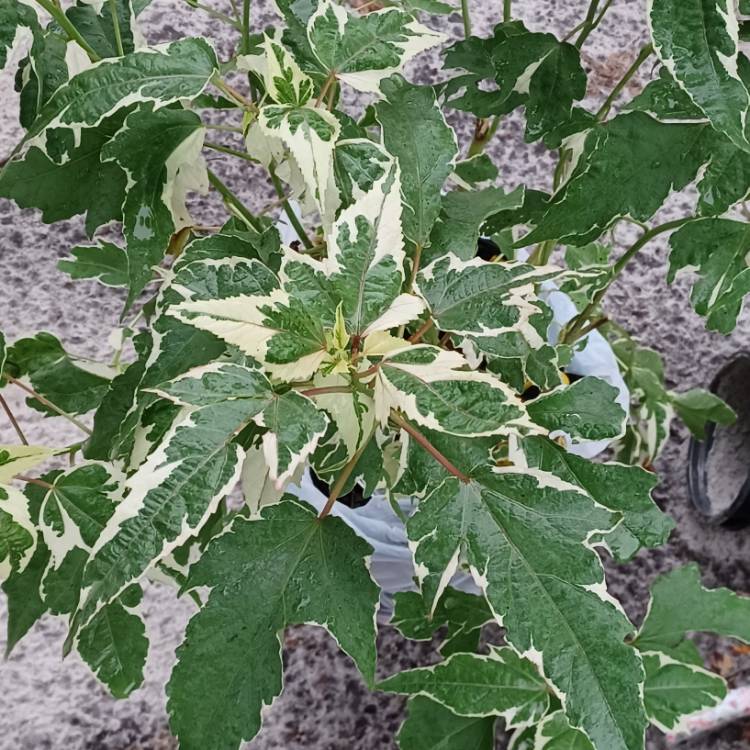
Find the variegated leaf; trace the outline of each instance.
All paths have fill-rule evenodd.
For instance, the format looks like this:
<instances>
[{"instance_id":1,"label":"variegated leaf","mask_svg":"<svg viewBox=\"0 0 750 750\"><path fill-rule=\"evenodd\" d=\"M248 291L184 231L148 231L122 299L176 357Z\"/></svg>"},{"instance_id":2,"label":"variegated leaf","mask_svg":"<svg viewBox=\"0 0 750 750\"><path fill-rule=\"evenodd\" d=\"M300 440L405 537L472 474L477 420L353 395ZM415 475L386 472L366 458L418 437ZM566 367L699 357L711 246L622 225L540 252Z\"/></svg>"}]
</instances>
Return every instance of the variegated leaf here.
<instances>
[{"instance_id":1,"label":"variegated leaf","mask_svg":"<svg viewBox=\"0 0 750 750\"><path fill-rule=\"evenodd\" d=\"M259 732L263 708L271 704L282 690L281 636L288 625L315 624L327 629L351 658L370 684L375 671L375 618L379 593L365 563L372 549L340 519L330 516L319 520L313 509L289 495L279 504L266 509L258 521L237 517L228 531L213 540L200 560L191 568L186 588L209 587L211 591L204 607L190 620L167 690L172 729L182 746L214 750L236 748ZM216 716L225 717L217 725Z\"/></svg>"},{"instance_id":2,"label":"variegated leaf","mask_svg":"<svg viewBox=\"0 0 750 750\"><path fill-rule=\"evenodd\" d=\"M34 30L38 31L39 25L37 14L31 3L26 3L19 0L0 0L0 70L4 69L9 54L15 47L18 39L23 36L25 31L28 36Z\"/></svg>"},{"instance_id":3,"label":"variegated leaf","mask_svg":"<svg viewBox=\"0 0 750 750\"><path fill-rule=\"evenodd\" d=\"M467 563L514 649L535 663L560 696L571 724L587 733L595 745L614 750L635 750L642 748L646 720L641 697L643 671L637 652L623 641L633 630L627 618L604 592L604 576L600 560L587 544L590 534L610 531L620 518L593 502L588 496L550 474L531 469L500 469L493 471L479 470L468 484L451 477L423 500L407 525L422 589L433 602L458 568L461 559ZM613 669L620 679L612 680Z\"/></svg>"},{"instance_id":4,"label":"variegated leaf","mask_svg":"<svg viewBox=\"0 0 750 750\"><path fill-rule=\"evenodd\" d=\"M308 22L307 33L311 51L326 74L334 76L357 90L378 93L380 81L401 70L405 64L420 53L445 41L445 36L420 24L409 14L394 7L360 16L349 13L344 7L328 0L319 0L317 9Z\"/></svg>"},{"instance_id":5,"label":"variegated leaf","mask_svg":"<svg viewBox=\"0 0 750 750\"><path fill-rule=\"evenodd\" d=\"M504 719L506 727L513 728L537 721L546 713L549 703L548 686L531 661L521 658L511 648L493 648L487 656L467 653L454 655L434 666L403 671L379 683L377 688L389 692L425 696L439 703L459 715L468 717L499 716Z\"/></svg>"},{"instance_id":6,"label":"variegated leaf","mask_svg":"<svg viewBox=\"0 0 750 750\"><path fill-rule=\"evenodd\" d=\"M0 445L0 485L4 485L11 481L16 475L24 473L42 463L55 454L54 450L43 446L25 445Z\"/></svg>"},{"instance_id":7,"label":"variegated leaf","mask_svg":"<svg viewBox=\"0 0 750 750\"><path fill-rule=\"evenodd\" d=\"M509 433L523 426L531 426L527 419L523 405L511 389L491 374L461 369L468 364L460 354L428 345L418 345L390 354L382 360L375 376L375 403L376 415L382 425L387 422L391 409L401 410L408 418L427 428L462 436L483 436Z\"/></svg>"},{"instance_id":8,"label":"variegated leaf","mask_svg":"<svg viewBox=\"0 0 750 750\"><path fill-rule=\"evenodd\" d=\"M533 747L530 746L528 750L596 750L584 732L571 727L563 711L556 711L544 718L536 727Z\"/></svg>"},{"instance_id":9,"label":"variegated leaf","mask_svg":"<svg viewBox=\"0 0 750 750\"><path fill-rule=\"evenodd\" d=\"M266 33L263 38L264 61L265 65L264 76L266 91L276 103L296 107L302 107L311 99L313 92L313 82L300 68L295 59L281 43Z\"/></svg>"},{"instance_id":10,"label":"variegated leaf","mask_svg":"<svg viewBox=\"0 0 750 750\"><path fill-rule=\"evenodd\" d=\"M715 706L726 696L727 689L725 681L721 676L695 665L681 662L663 653L648 650L642 654L646 678L644 686L644 700L647 714L651 723L664 732L676 731L684 717L701 710Z\"/></svg>"},{"instance_id":11,"label":"variegated leaf","mask_svg":"<svg viewBox=\"0 0 750 750\"><path fill-rule=\"evenodd\" d=\"M37 544L37 531L29 513L28 498L15 488L7 486L0 486L0 582L4 582L14 571L22 572L33 558Z\"/></svg>"},{"instance_id":12,"label":"variegated leaf","mask_svg":"<svg viewBox=\"0 0 750 750\"><path fill-rule=\"evenodd\" d=\"M705 114L717 130L724 133L741 149L750 151L746 130L750 95L739 73L739 42L738 25L734 0L648 0L647 11L654 48L662 62L693 101Z\"/></svg>"}]
</instances>

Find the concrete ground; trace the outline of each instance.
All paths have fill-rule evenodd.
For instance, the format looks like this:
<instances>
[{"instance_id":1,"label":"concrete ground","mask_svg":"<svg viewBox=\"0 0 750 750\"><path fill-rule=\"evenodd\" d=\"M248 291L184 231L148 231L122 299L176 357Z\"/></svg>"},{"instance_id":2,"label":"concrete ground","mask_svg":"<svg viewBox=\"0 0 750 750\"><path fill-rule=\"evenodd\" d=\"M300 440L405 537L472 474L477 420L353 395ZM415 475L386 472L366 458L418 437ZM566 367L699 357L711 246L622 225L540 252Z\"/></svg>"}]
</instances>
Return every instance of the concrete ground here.
<instances>
[{"instance_id":1,"label":"concrete ground","mask_svg":"<svg viewBox=\"0 0 750 750\"><path fill-rule=\"evenodd\" d=\"M0 669L3 698L0 716L0 750L158 750L175 747L167 728L162 689L192 606L153 586L146 591L145 612L152 647L145 685L124 702L110 698L75 656L61 663L63 623L47 619L41 622ZM323 631L305 626L290 630L285 638L286 691L269 712L262 732L248 747L253 750L390 750L403 715L403 698L368 693L352 665ZM71 352L106 359L106 339L121 310L121 295L92 283L67 281L56 269L56 261L85 238L78 220L49 227L39 223L36 211L23 211L2 200L0 210L0 326L9 338L44 329L59 335ZM688 303L688 286L685 280L667 288L665 241L661 239L650 244L612 290L607 307L613 317L663 354L672 387L683 389L706 385L719 365L738 349L750 349L750 317L746 312L730 338L708 333ZM687 433L677 425L658 468L662 480L656 499L677 521L677 528L665 549L641 554L632 564L607 567L611 589L636 621L644 614L648 586L656 575L688 561L699 562L706 582L750 593L750 533L706 529L690 509L685 482ZM629 65L645 37L644 0L616 0L608 16L585 49L584 61L591 74L589 97L598 102ZM520 182L543 188L550 186L550 159L542 148L524 146L520 118L510 117L488 150L502 170L502 183L510 188ZM220 51L227 53L232 38L218 24L176 0L155 0L142 17L145 32L152 42L201 33L217 41ZM532 29L565 33L582 19L587 3L583 0L515 0L517 11ZM429 646L406 642L395 631L384 627L379 638L381 674L387 674L434 656ZM244 163L218 157L211 164L249 204L258 207L268 202L268 190ZM11 73L0 76L0 156L7 156L19 138ZM75 436L58 420L39 421L16 397L13 403L31 440L58 444ZM741 724L695 746L732 750L750 747L750 732ZM471 1L475 33L486 33L498 19L502 3ZM716 667L730 674L737 669L736 655L722 642L704 641L706 653ZM416 80L433 80L438 70L435 55L425 57L410 73ZM222 215L217 201L198 201L194 215L209 225ZM674 197L660 218L676 218L690 211L690 195ZM255 20L261 25L275 22L268 0L253 3ZM457 38L461 33L460 17L438 20L438 26ZM0 419L0 442L13 442L14 435ZM459 118L454 124L465 137L470 123ZM620 242L630 239L626 232L617 232ZM649 748L660 748L659 738L653 738ZM0 621L4 620L4 603L0 603ZM498 748L507 746L499 735Z\"/></svg>"}]
</instances>

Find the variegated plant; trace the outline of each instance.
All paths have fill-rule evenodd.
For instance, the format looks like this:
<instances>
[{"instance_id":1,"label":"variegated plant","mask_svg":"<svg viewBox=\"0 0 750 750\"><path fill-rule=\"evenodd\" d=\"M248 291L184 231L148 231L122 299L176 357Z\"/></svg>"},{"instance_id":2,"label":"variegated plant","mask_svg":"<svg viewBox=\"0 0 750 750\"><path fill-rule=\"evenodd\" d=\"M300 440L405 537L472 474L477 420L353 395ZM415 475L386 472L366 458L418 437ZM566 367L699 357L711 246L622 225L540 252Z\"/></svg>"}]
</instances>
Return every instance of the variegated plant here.
<instances>
[{"instance_id":1,"label":"variegated plant","mask_svg":"<svg viewBox=\"0 0 750 750\"><path fill-rule=\"evenodd\" d=\"M732 330L750 285L748 225L734 209L750 192L750 64L739 48L739 20L731 0L649 0L646 14L653 39L596 112L581 107L587 88L579 50L613 3L592 0L585 19L563 39L525 27L505 0L503 18L487 39L470 36L469 2L462 2L467 38L452 44L416 16L453 11L439 0L395 0L354 10L331 0L279 1L280 28L253 34L249 0L221 11L198 6L239 32L236 53L222 61L206 40L192 37L150 47L136 22L144 0L82 0L64 9L57 0L0 0L0 60L26 42L17 80L25 135L1 171L0 195L39 210L45 223L83 215L92 244L75 247L60 269L121 290L125 307L111 364L74 358L49 332L0 344L0 385L26 390L32 409L73 422L85 438L74 445L29 446L20 424L0 397L20 444L0 446L0 574L8 601L8 651L44 615L63 616L70 624L64 651L77 650L116 697L140 686L149 641L138 609L144 581L167 582L196 602L167 690L172 730L185 750L229 750L256 736L263 711L282 691L281 637L286 626L307 623L326 627L372 687L413 696L398 738L402 749L493 747L495 722L501 717L516 749L643 750L647 725L673 730L685 715L722 699L723 679L705 670L687 632L706 630L750 642L750 602L725 590L705 591L693 566L658 579L645 622L637 629L606 590L602 554L621 562L666 541L673 524L650 499L656 480L650 471L676 411L699 436L707 421L731 421L729 408L706 391L667 391L661 360L601 313L612 280L651 238L672 230L669 275L697 267L692 306L719 333ZM391 502L406 528L414 563L414 590L396 594L393 623L408 639L427 640L443 627L442 662L376 681L376 619L380 592L369 571L371 546L337 516L338 502L356 488L373 503ZM516 108L525 109L526 138L560 153L551 193L495 187L498 170L482 150ZM206 164L210 150L265 167L297 240L284 246L272 218L252 213ZM598 377L569 378L571 358L603 331L609 339L631 398ZM214 187L232 215L220 229L202 226L187 212L186 195ZM445 73L435 86L415 85L404 78L404 64L423 51L442 46ZM680 220L647 225L671 193L696 184L696 209ZM294 487L309 469L330 489L319 514ZM656 69L642 92L610 116L614 103L646 60ZM458 112L475 120L475 137L463 153L444 113ZM615 261L611 230L623 221L641 227L642 235ZM620 462L588 460L572 449L610 441ZM560 326L546 300L561 289L577 310ZM487 623L503 625L504 644L480 649L480 632ZM372 102L358 119L341 108L358 91ZM454 590L450 580L459 572L469 572L481 595ZM491 258L476 254L480 236L494 240ZM121 241L104 240L100 227L120 225ZM230 141L208 139L216 125Z\"/></svg>"}]
</instances>

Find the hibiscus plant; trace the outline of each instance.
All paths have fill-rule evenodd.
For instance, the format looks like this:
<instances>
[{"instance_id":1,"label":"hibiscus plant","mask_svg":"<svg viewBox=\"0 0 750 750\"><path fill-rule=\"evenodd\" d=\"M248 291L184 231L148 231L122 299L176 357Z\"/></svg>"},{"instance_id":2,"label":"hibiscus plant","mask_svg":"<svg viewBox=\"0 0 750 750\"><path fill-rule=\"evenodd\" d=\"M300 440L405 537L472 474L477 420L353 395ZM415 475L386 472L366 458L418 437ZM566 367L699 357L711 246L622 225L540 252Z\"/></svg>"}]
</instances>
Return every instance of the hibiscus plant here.
<instances>
[{"instance_id":1,"label":"hibiscus plant","mask_svg":"<svg viewBox=\"0 0 750 750\"><path fill-rule=\"evenodd\" d=\"M66 418L84 438L73 445L30 445L1 391L0 399L19 444L0 446L0 575L7 598L9 651L43 615L67 618L65 653L76 650L115 697L126 697L142 683L148 644L139 607L144 581L172 583L159 594L191 597L195 606L165 692L172 731L186 750L231 750L260 731L262 712L282 690L281 642L286 626L312 624L326 628L372 688L412 696L398 740L402 749L493 747L496 722L502 721L514 748L642 750L648 725L673 731L685 715L723 699L724 680L706 670L687 632L707 631L750 641L750 602L726 590L705 590L693 565L657 578L645 620L636 627L606 590L602 555L620 562L665 543L674 524L650 498L657 481L651 470L675 411L699 437L707 422L731 422L732 411L706 390L668 391L661 362L605 313L602 302L612 283L650 240L670 232L669 280L682 269L696 271L690 302L711 330L731 332L750 286L750 231L738 208L750 190L750 63L740 50L743 9L730 0L648 0L646 11L651 38L608 97L590 107L581 49L614 2L592 0L587 14L564 38L526 27L507 0L491 36L471 36L469 6L462 3L466 38L451 42L440 30L452 8L439 0L395 0L353 8L330 0L278 0L280 24L265 31L254 27L249 0L220 9L190 3L236 31L236 51L224 61L206 39L190 37L151 47L137 24L144 0L0 0L0 59L4 66L16 45L27 44L16 75L24 135L0 173L0 194L51 223L83 214L91 243L75 247L59 268L74 279L95 279L123 294L115 358L95 365L69 352L47 331L12 341L0 335L0 382L5 392L20 387L39 418ZM370 572L372 548L337 512L352 491L388 508L405 528L413 558L413 590L396 594L392 623L407 638L427 640L444 631L440 663L376 679L376 631L380 592ZM558 157L549 191L498 188L498 169L484 151L515 109L525 117L525 141ZM235 158L257 180L262 169L279 197L266 212L252 212L205 162L211 151ZM593 336L606 338L621 368L622 388L569 367ZM202 226L186 209L186 195L213 188L229 214L221 227ZM407 81L404 65L434 47L443 69L430 86ZM697 197L689 214L661 224L653 218L670 195L690 186ZM296 488L304 471L312 471L328 502L316 510ZM560 321L549 303L551 292L563 292L574 310ZM461 145L446 118L472 124L472 142ZM458 571L471 574L477 595L454 589L450 581ZM502 625L502 642L479 645L483 626ZM578 455L595 440L610 444L607 459ZM639 238L621 252L612 231L629 227ZM635 99L625 96L637 73L649 81ZM279 215L296 237L282 243Z\"/></svg>"}]
</instances>

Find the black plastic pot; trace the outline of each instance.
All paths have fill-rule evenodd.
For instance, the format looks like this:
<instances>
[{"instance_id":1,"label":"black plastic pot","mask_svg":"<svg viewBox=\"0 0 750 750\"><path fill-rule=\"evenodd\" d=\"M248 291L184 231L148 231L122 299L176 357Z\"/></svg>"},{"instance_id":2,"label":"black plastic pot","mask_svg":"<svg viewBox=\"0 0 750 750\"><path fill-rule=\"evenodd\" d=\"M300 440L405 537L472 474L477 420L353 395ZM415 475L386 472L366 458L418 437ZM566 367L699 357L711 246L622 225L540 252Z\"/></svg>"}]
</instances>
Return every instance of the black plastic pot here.
<instances>
[{"instance_id":1,"label":"black plastic pot","mask_svg":"<svg viewBox=\"0 0 750 750\"><path fill-rule=\"evenodd\" d=\"M744 352L735 356L718 372L709 389L729 404L737 414L737 420L731 427L708 423L706 430L706 439L701 441L691 438L689 449L688 484L691 500L698 511L708 523L736 529L750 525L750 353Z\"/></svg>"}]
</instances>

